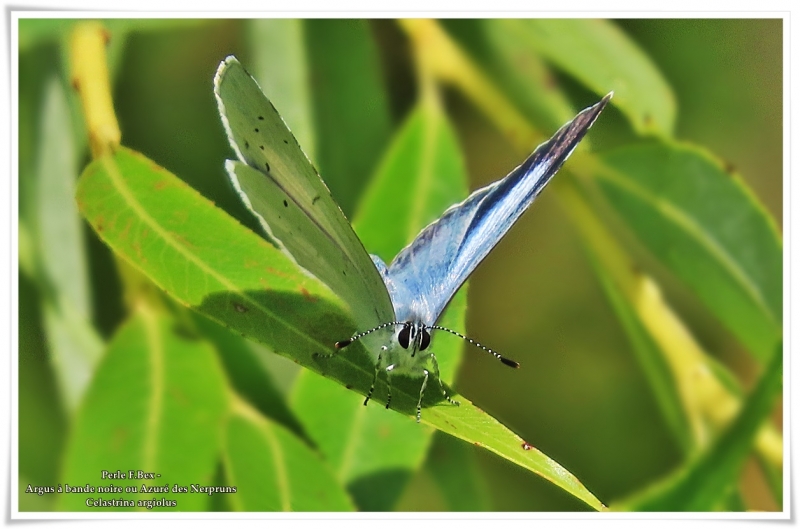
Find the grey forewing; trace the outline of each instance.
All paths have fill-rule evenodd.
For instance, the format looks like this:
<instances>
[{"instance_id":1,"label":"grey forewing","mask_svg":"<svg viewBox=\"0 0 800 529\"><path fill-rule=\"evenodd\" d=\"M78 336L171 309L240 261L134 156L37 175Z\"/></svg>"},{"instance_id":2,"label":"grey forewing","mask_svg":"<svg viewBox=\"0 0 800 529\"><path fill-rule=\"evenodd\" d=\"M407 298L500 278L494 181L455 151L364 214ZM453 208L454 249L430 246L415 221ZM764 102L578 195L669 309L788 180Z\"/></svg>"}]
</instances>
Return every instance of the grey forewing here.
<instances>
[{"instance_id":1,"label":"grey forewing","mask_svg":"<svg viewBox=\"0 0 800 529\"><path fill-rule=\"evenodd\" d=\"M384 284L363 246L325 185L272 104L263 94L255 81L233 57L229 57L218 71L215 81L215 92L231 144L240 160L263 174L263 189L259 187L253 194L270 193L267 209L252 204L252 208L289 254L308 271L322 280L351 307L362 327L393 319L392 305ZM283 206L283 194L294 213L291 223L285 221L290 208ZM250 109L262 109L252 116ZM231 104L231 97L236 97L237 104ZM234 182L241 187L243 182Z\"/></svg>"},{"instance_id":2,"label":"grey forewing","mask_svg":"<svg viewBox=\"0 0 800 529\"><path fill-rule=\"evenodd\" d=\"M474 192L463 202L447 210L442 217L424 229L411 244L399 253L388 268L385 280L390 291L395 290L392 300L399 321L418 319L427 325L435 324L444 308L461 285L525 211L570 155L610 99L609 94L595 105L584 110L564 126L549 140L538 147L522 164L501 180Z\"/></svg>"}]
</instances>

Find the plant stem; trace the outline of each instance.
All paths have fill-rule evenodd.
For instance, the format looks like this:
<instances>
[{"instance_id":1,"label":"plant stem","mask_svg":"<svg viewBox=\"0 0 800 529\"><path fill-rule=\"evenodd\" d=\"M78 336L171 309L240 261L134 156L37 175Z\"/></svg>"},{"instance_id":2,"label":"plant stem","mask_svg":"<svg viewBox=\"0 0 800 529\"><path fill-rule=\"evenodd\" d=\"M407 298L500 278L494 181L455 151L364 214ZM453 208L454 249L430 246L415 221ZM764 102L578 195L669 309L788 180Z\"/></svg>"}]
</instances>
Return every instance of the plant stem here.
<instances>
[{"instance_id":1,"label":"plant stem","mask_svg":"<svg viewBox=\"0 0 800 529\"><path fill-rule=\"evenodd\" d=\"M93 159L114 151L121 141L121 134L113 107L106 53L106 45L110 35L99 22L88 22L77 25L71 36L69 58L72 82L81 99L89 137L90 146Z\"/></svg>"}]
</instances>

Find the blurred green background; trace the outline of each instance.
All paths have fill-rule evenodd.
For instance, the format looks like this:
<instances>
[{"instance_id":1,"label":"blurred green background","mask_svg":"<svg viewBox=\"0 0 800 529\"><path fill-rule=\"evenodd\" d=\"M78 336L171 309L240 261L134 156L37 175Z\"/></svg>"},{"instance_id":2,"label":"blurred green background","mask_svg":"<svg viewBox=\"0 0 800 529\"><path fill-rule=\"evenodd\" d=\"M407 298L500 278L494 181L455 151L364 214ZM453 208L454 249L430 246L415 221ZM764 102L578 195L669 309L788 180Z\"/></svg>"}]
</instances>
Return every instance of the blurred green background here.
<instances>
[{"instance_id":1,"label":"blurred green background","mask_svg":"<svg viewBox=\"0 0 800 529\"><path fill-rule=\"evenodd\" d=\"M553 194L546 192L470 278L466 334L523 364L512 372L478 350L467 348L455 388L575 475L605 504L628 496L667 474L681 462L681 452L662 418L648 382L582 248L576 232ZM181 178L247 226L256 227L227 182L222 163L233 155L221 126L212 90L212 78L220 60L233 53L255 74L264 73L255 46L268 46L270 27L246 20L109 20L113 96L124 145L142 153ZM625 20L613 22L661 72L678 100L674 137L706 147L741 175L780 227L782 218L783 110L783 22L779 20ZM392 135L416 100L415 69L406 34L392 21L315 20L305 23L309 96L318 110L311 118L313 137L300 138L346 215L351 216ZM41 299L49 289L22 262L20 280L20 475L42 483L56 483L71 422L49 358ZM36 179L46 90L51 77L68 86L65 44L72 21L23 20L20 25L19 78L20 195L21 245L36 246ZM427 459L445 459L456 450L474 451L485 500L481 510L585 510L585 505L549 483L489 453L437 434ZM660 282L665 296L700 342L750 388L758 375L756 364L736 340L692 294L630 236L621 237L637 262ZM499 131L458 90L445 90L446 109L461 142L472 190L502 177L521 160ZM93 322L101 338L108 340L126 317L118 273L111 254L84 223ZM433 471L424 463L409 481L394 508L401 510L447 510L449 504ZM635 135L617 108L609 107L589 134L593 152L629 143ZM748 509L778 510L756 465L749 461L740 480ZM554 67L554 82L578 110L599 99L567 74ZM89 161L79 104L73 96L69 102L81 168ZM289 391L296 366L278 356L268 361L283 391ZM325 44L330 37L353 42L354 52L333 61ZM350 96L335 101L348 111L325 114L333 86ZM363 149L357 153L341 151L344 136ZM50 508L46 500L23 498L31 509ZM297 51L275 49L290 65ZM444 25L455 35L470 35L468 28ZM376 76L360 67L365 62L378 64ZM280 98L270 95L281 113ZM269 95L269 80L261 83ZM365 35L371 46L360 45Z\"/></svg>"}]
</instances>

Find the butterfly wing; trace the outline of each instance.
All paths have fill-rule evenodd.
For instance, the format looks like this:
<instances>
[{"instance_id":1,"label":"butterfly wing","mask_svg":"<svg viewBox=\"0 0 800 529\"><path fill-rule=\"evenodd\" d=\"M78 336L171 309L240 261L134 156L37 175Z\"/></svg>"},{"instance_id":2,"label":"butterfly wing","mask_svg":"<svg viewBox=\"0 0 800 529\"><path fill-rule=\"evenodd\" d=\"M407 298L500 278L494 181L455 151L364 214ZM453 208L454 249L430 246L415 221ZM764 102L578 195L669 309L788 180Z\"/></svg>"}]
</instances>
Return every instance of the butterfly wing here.
<instances>
[{"instance_id":1,"label":"butterfly wing","mask_svg":"<svg viewBox=\"0 0 800 529\"><path fill-rule=\"evenodd\" d=\"M504 178L474 192L464 201L448 209L441 218L424 228L413 242L399 253L389 266L384 278L391 293L399 321L420 321L427 325L435 324L444 308L461 285L525 211L566 160L602 111L613 94L609 94L592 107L587 108L566 124L549 140L538 147L523 163Z\"/></svg>"},{"instance_id":2,"label":"butterfly wing","mask_svg":"<svg viewBox=\"0 0 800 529\"><path fill-rule=\"evenodd\" d=\"M360 328L366 328L395 319L391 300L378 271L338 205L273 105L263 93L257 83L234 57L230 56L219 65L214 82L216 100L230 143L240 161L227 161L226 167L233 184L245 204L256 216L273 241L302 268L319 279L348 304Z\"/></svg>"}]
</instances>

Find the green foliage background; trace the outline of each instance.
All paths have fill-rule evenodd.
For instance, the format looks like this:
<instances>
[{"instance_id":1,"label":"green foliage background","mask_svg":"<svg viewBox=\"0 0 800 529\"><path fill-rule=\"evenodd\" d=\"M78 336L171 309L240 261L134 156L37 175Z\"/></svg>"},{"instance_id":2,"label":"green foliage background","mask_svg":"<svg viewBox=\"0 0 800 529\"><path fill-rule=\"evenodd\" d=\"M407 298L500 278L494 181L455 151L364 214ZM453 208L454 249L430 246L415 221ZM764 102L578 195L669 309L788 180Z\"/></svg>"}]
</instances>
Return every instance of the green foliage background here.
<instances>
[{"instance_id":1,"label":"green foliage background","mask_svg":"<svg viewBox=\"0 0 800 529\"><path fill-rule=\"evenodd\" d=\"M563 172L471 278L466 311L466 333L523 364L512 372L481 352L447 342L445 378L459 392L570 472L606 506L637 510L781 510L780 410L773 397L780 391L783 28L781 20L658 20L603 21L445 21L435 25L541 140L580 109L615 89L615 98ZM68 39L77 21L22 20L19 33L20 243L19 458L20 510L82 509L81 497L22 494L26 484L95 483L102 465L138 468L145 462L180 483L236 484L241 492L226 496L185 496L178 508L192 510L585 510L592 503L558 478L552 483L479 447L455 439L374 403L363 413L359 396L187 310L178 284L165 296L140 274L142 262L113 256L93 209L115 199L94 189L89 178L105 174L96 161L81 178L80 211L73 198L77 179L90 161L86 129L69 74ZM218 62L232 53L254 74L293 130L370 251L392 254L398 222L379 225L381 203L405 177L413 181L424 138L414 130L426 120L420 79L433 79L442 90L444 132L433 141L443 163L474 189L502 177L533 148L502 120L511 114L478 85L436 64L436 42L415 55L415 28L392 21L115 20L106 22L114 104L125 145L174 174L245 226L258 230L227 182L222 161L232 156L217 113L211 83ZM671 311L647 312L632 293L657 283ZM592 228L602 224L634 270L613 266L617 255ZM157 413L135 397L155 391L165 396ZM464 319L463 294L450 315L452 327ZM314 331L333 344L336 325ZM286 285L307 284L287 268ZM678 355L698 345L702 358ZM242 232L242 248L260 251ZM687 217L695 231L676 229ZM113 421L121 416L131 428L123 430ZM139 162L118 157L119 168ZM686 328L696 340L680 343ZM205 219L192 218L200 233Z\"/></svg>"}]
</instances>

